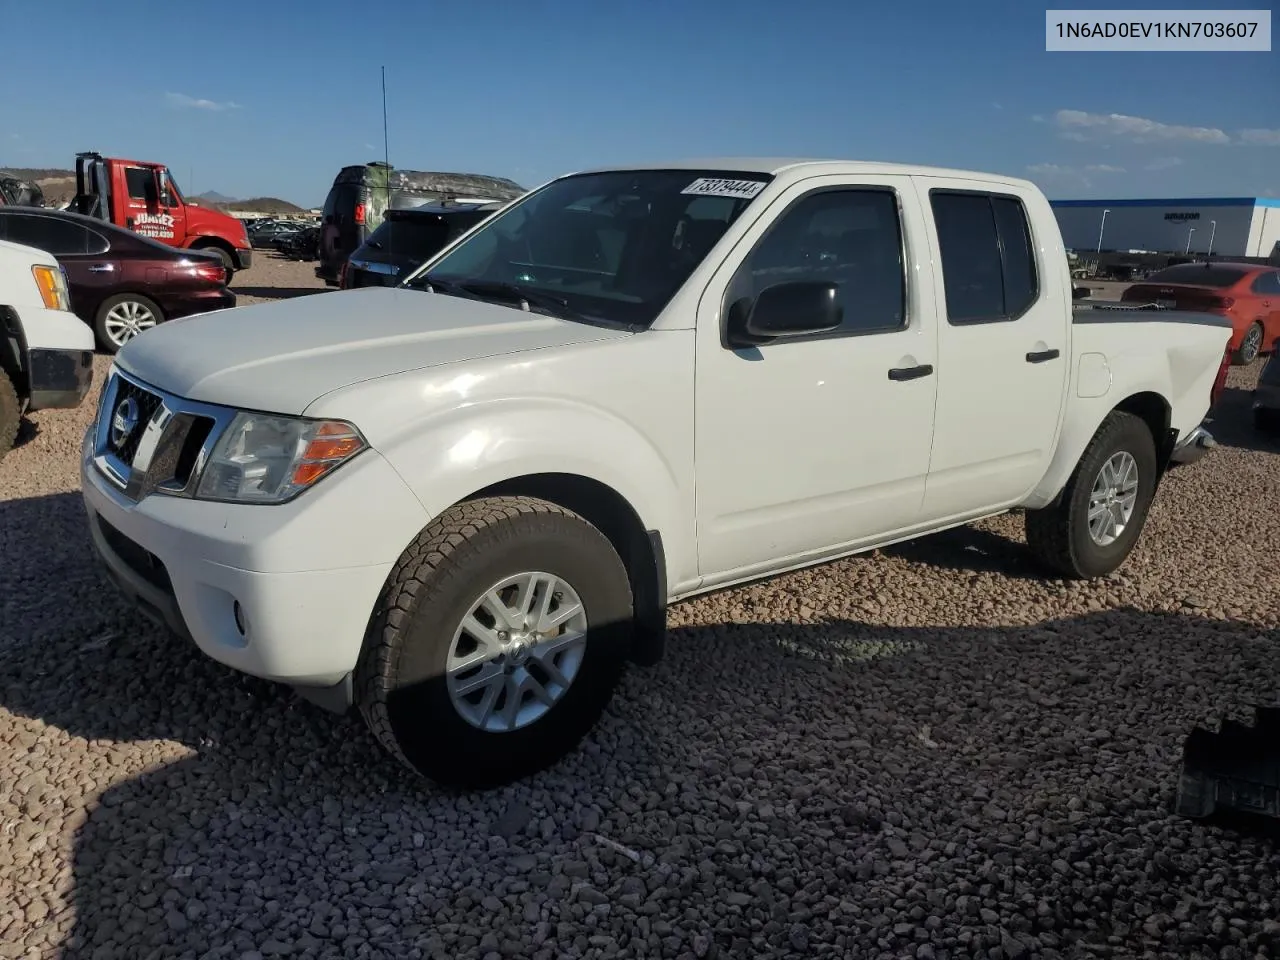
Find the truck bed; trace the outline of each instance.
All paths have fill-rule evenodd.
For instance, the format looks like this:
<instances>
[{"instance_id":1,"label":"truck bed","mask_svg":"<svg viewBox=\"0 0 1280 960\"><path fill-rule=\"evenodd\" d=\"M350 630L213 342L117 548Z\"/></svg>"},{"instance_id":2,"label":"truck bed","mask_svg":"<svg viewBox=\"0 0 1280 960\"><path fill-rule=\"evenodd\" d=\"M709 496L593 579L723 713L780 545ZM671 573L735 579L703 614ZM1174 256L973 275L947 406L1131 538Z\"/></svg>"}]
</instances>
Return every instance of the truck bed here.
<instances>
[{"instance_id":1,"label":"truck bed","mask_svg":"<svg viewBox=\"0 0 1280 960\"><path fill-rule=\"evenodd\" d=\"M1118 303L1095 303L1091 304L1077 304L1073 306L1072 319L1074 324L1115 323L1180 323L1209 326L1231 329L1232 325L1228 318L1220 315L1200 312L1172 310L1148 305L1130 305Z\"/></svg>"}]
</instances>

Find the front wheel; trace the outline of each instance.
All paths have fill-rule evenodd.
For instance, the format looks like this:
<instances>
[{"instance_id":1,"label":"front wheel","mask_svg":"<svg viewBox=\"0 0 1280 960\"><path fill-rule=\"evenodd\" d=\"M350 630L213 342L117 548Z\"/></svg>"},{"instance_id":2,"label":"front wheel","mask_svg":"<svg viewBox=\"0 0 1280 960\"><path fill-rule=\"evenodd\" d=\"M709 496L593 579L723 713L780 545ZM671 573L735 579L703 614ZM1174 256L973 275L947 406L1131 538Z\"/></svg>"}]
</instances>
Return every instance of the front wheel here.
<instances>
[{"instance_id":1,"label":"front wheel","mask_svg":"<svg viewBox=\"0 0 1280 960\"><path fill-rule=\"evenodd\" d=\"M4 370L0 368L0 458L4 457L12 448L16 440L21 420L22 408L12 381Z\"/></svg>"},{"instance_id":2,"label":"front wheel","mask_svg":"<svg viewBox=\"0 0 1280 960\"><path fill-rule=\"evenodd\" d=\"M153 300L138 294L127 293L113 296L103 301L97 313L94 326L100 344L107 353L114 354L130 340L164 320L162 310Z\"/></svg>"},{"instance_id":3,"label":"front wheel","mask_svg":"<svg viewBox=\"0 0 1280 960\"><path fill-rule=\"evenodd\" d=\"M606 537L580 516L549 502L525 497L499 497L463 502L432 522L405 552L390 575L371 622L356 675L356 702L379 743L418 773L447 786L484 787L505 784L548 767L573 750L599 719L621 675L632 631L632 598L626 568Z\"/></svg>"},{"instance_id":4,"label":"front wheel","mask_svg":"<svg viewBox=\"0 0 1280 960\"><path fill-rule=\"evenodd\" d=\"M1157 462L1154 439L1145 421L1131 414L1114 410L1103 422L1086 449L1056 505L1025 512L1025 528L1028 547L1039 562L1057 574L1079 579L1104 576L1118 569L1129 556L1144 525L1156 487Z\"/></svg>"}]
</instances>

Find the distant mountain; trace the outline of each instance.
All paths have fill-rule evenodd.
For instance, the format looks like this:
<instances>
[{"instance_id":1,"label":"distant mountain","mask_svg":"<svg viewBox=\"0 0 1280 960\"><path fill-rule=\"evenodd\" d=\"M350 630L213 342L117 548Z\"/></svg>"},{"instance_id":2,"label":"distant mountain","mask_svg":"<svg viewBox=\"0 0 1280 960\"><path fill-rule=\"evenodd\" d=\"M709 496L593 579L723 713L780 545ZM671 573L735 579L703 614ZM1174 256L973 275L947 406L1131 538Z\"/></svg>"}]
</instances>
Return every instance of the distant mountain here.
<instances>
[{"instance_id":1,"label":"distant mountain","mask_svg":"<svg viewBox=\"0 0 1280 960\"><path fill-rule=\"evenodd\" d=\"M218 207L229 212L257 212L276 215L281 214L291 214L307 212L302 208L285 200L272 197L258 197L229 203L217 204Z\"/></svg>"},{"instance_id":2,"label":"distant mountain","mask_svg":"<svg viewBox=\"0 0 1280 960\"><path fill-rule=\"evenodd\" d=\"M195 195L193 199L206 201L215 204L225 204L238 202L238 198L221 194L215 191L208 191Z\"/></svg>"}]
</instances>

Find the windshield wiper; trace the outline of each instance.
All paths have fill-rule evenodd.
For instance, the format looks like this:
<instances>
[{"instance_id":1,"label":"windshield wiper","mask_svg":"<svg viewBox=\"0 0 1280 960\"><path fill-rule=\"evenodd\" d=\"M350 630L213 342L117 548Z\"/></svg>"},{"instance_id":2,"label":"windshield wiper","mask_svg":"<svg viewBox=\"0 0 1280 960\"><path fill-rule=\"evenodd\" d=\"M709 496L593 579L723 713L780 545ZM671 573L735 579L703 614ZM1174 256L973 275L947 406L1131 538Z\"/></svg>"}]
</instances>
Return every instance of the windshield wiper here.
<instances>
[{"instance_id":1,"label":"windshield wiper","mask_svg":"<svg viewBox=\"0 0 1280 960\"><path fill-rule=\"evenodd\" d=\"M640 328L633 324L587 316L572 309L567 300L545 292L530 289L524 286L507 282L478 280L452 281L440 280L426 275L413 283L420 284L430 291L451 294L471 295L482 298L506 298L518 300L524 310L529 311L535 307L558 318L591 325L638 332Z\"/></svg>"}]
</instances>

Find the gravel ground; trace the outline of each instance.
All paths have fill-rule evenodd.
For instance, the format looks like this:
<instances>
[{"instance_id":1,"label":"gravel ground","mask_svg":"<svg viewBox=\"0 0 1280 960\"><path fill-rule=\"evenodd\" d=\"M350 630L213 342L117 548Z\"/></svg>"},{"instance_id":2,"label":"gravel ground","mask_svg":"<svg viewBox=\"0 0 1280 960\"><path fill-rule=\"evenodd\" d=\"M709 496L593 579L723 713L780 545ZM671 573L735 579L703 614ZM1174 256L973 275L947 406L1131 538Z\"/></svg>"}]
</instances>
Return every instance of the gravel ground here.
<instances>
[{"instance_id":1,"label":"gravel ground","mask_svg":"<svg viewBox=\"0 0 1280 960\"><path fill-rule=\"evenodd\" d=\"M672 612L669 657L657 669L631 672L600 729L571 760L531 781L480 796L450 796L416 782L380 753L356 720L336 718L270 685L238 676L143 624L114 595L92 565L77 492L76 449L91 408L42 414L0 469L0 833L0 957L275 957L955 957L1280 957L1280 855L1271 839L1186 822L1169 815L1183 735L1280 689L1279 445L1257 438L1245 422L1251 371L1235 371L1217 429L1225 445L1199 464L1174 471L1159 494L1140 547L1120 574L1088 586L1041 579L1027 566L1014 516L683 605ZM309 266L262 259L237 285L258 295L314 289Z\"/></svg>"}]
</instances>

